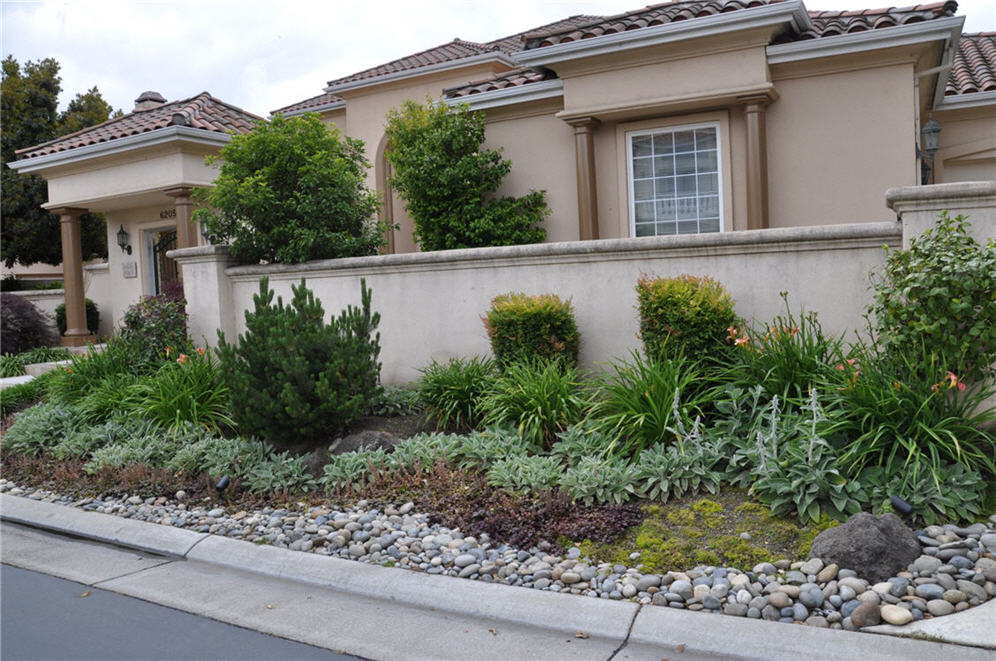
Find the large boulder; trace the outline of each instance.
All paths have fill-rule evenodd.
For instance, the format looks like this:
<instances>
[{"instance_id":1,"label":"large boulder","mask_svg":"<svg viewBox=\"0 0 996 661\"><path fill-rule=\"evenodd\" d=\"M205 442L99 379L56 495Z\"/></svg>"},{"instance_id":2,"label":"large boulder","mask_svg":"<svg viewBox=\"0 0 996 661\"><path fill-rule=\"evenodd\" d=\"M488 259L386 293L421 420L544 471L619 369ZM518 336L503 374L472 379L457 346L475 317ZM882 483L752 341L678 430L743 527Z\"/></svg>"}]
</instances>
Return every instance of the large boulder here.
<instances>
[{"instance_id":1,"label":"large boulder","mask_svg":"<svg viewBox=\"0 0 996 661\"><path fill-rule=\"evenodd\" d=\"M886 514L879 517L866 513L854 514L845 524L821 532L813 541L810 557L819 558L826 563L835 563L841 567L854 570L862 577L874 583L887 579L906 569L921 553L921 546L915 534L895 514Z\"/></svg>"}]
</instances>

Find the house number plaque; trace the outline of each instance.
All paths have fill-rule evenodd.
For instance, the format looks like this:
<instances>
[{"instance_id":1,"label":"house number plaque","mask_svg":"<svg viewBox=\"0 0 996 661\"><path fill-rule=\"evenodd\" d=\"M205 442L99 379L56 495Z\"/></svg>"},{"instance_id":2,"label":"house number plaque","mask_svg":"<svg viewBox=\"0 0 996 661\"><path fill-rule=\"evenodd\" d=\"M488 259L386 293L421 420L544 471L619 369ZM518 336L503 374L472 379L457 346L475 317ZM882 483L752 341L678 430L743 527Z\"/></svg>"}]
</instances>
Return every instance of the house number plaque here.
<instances>
[{"instance_id":1,"label":"house number plaque","mask_svg":"<svg viewBox=\"0 0 996 661\"><path fill-rule=\"evenodd\" d=\"M168 219L176 217L176 209L174 208L172 209L163 210L159 213L160 219Z\"/></svg>"},{"instance_id":2,"label":"house number plaque","mask_svg":"<svg viewBox=\"0 0 996 661\"><path fill-rule=\"evenodd\" d=\"M137 278L137 263L134 261L131 261L122 263L123 278Z\"/></svg>"}]
</instances>

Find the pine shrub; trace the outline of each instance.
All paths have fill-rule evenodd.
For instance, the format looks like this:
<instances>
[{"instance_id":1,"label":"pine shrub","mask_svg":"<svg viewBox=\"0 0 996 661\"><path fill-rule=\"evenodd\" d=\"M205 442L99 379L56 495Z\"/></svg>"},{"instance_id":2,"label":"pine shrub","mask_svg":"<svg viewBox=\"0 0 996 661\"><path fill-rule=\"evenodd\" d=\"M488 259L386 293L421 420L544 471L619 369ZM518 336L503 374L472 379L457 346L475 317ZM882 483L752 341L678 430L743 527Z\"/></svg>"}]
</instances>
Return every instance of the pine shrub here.
<instances>
[{"instance_id":1,"label":"pine shrub","mask_svg":"<svg viewBox=\"0 0 996 661\"><path fill-rule=\"evenodd\" d=\"M268 287L268 278L261 278L259 294L254 296L254 310L246 312L246 333L239 336L237 344L229 344L220 332L218 350L222 371L226 376L231 393L231 414L243 433L256 436L280 447L316 445L342 431L379 396L379 333L375 332L381 315L371 312L371 292L361 279L361 308L349 306L328 324L324 323L324 309L302 280L300 285L292 286L293 296L290 305L285 306L281 297L273 304L274 292Z\"/></svg>"},{"instance_id":2,"label":"pine shrub","mask_svg":"<svg viewBox=\"0 0 996 661\"><path fill-rule=\"evenodd\" d=\"M640 325L640 334L647 356L658 360L669 359L679 354L696 359L721 357L729 351L728 339L729 329L737 320L734 310L734 301L722 285L710 277L697 277L684 274L674 278L659 278L641 277L637 284Z\"/></svg>"},{"instance_id":3,"label":"pine shrub","mask_svg":"<svg viewBox=\"0 0 996 661\"><path fill-rule=\"evenodd\" d=\"M484 321L491 343L492 350L498 362L503 365L519 361L559 359L573 367L577 364L579 344L579 334L570 300L565 301L552 294L531 296L521 293L507 293L495 297Z\"/></svg>"},{"instance_id":4,"label":"pine shrub","mask_svg":"<svg viewBox=\"0 0 996 661\"><path fill-rule=\"evenodd\" d=\"M85 312L87 329L93 334L97 334L99 327L99 312L95 303L91 300L87 298L85 301ZM55 310L55 317L60 336L65 334L67 329L66 310L65 303L60 303Z\"/></svg>"},{"instance_id":5,"label":"pine shrub","mask_svg":"<svg viewBox=\"0 0 996 661\"><path fill-rule=\"evenodd\" d=\"M47 318L32 302L17 294L4 293L0 295L0 354L18 354L36 347L57 344L57 339Z\"/></svg>"}]
</instances>

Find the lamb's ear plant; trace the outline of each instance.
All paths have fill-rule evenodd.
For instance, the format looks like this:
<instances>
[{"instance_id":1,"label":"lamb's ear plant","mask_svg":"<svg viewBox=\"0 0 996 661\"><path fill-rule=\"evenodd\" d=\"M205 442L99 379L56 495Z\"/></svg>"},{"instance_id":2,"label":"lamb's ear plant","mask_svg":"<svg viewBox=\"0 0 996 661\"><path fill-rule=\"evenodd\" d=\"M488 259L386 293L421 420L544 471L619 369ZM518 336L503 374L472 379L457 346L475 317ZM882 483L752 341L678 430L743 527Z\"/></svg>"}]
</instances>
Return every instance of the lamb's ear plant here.
<instances>
[{"instance_id":1,"label":"lamb's ear plant","mask_svg":"<svg viewBox=\"0 0 996 661\"><path fill-rule=\"evenodd\" d=\"M448 462L455 455L462 440L459 436L435 433L432 434L420 434L404 440L395 446L389 457L390 465L395 468L404 469L413 469L417 467L424 469L430 468L438 461Z\"/></svg>"},{"instance_id":2,"label":"lamb's ear plant","mask_svg":"<svg viewBox=\"0 0 996 661\"><path fill-rule=\"evenodd\" d=\"M677 441L673 444L660 444L643 450L634 461L634 477L641 492L650 499L665 503L672 497L679 497L705 490L712 494L718 493L721 481L721 472L714 469L722 460L714 443L707 441L700 430L700 420L696 419L691 429L686 431L682 424L676 431Z\"/></svg>"},{"instance_id":3,"label":"lamb's ear plant","mask_svg":"<svg viewBox=\"0 0 996 661\"><path fill-rule=\"evenodd\" d=\"M71 407L50 402L44 402L21 412L16 415L14 422L3 436L2 443L3 451L20 454L36 455L49 451L56 446L68 435L81 428L83 424L78 411Z\"/></svg>"},{"instance_id":4,"label":"lamb's ear plant","mask_svg":"<svg viewBox=\"0 0 996 661\"><path fill-rule=\"evenodd\" d=\"M579 462L583 457L599 457L604 456L610 451L612 439L602 431L594 421L589 418L571 426L566 430L556 435L558 440L553 446L550 452L551 456L557 457L567 465L573 465Z\"/></svg>"},{"instance_id":5,"label":"lamb's ear plant","mask_svg":"<svg viewBox=\"0 0 996 661\"><path fill-rule=\"evenodd\" d=\"M868 501L878 512L891 512L890 497L897 494L913 506L911 517L916 524L929 525L944 522L974 522L984 514L983 497L988 483L979 472L968 470L956 463L941 467L936 473L936 479L926 471L918 471L915 478L907 473L888 475L883 467L871 467L861 471L860 480L869 487Z\"/></svg>"},{"instance_id":6,"label":"lamb's ear plant","mask_svg":"<svg viewBox=\"0 0 996 661\"><path fill-rule=\"evenodd\" d=\"M452 459L458 468L485 470L495 462L515 456L525 456L537 452L539 447L524 440L514 428L493 425L459 438L459 442L454 449Z\"/></svg>"},{"instance_id":7,"label":"lamb's ear plant","mask_svg":"<svg viewBox=\"0 0 996 661\"><path fill-rule=\"evenodd\" d=\"M491 465L487 472L488 483L494 486L522 492L540 492L555 488L563 472L563 468L558 458L549 456L531 455L516 455L498 461Z\"/></svg>"},{"instance_id":8,"label":"lamb's ear plant","mask_svg":"<svg viewBox=\"0 0 996 661\"><path fill-rule=\"evenodd\" d=\"M611 457L606 458L586 457L575 466L567 469L560 478L560 485L573 500L589 505L596 503L613 503L620 504L628 501L639 494L635 470L622 459Z\"/></svg>"},{"instance_id":9,"label":"lamb's ear plant","mask_svg":"<svg viewBox=\"0 0 996 661\"><path fill-rule=\"evenodd\" d=\"M332 456L325 466L321 482L326 491L341 490L359 491L369 482L385 470L389 463L389 455L383 448L376 449L363 449Z\"/></svg>"},{"instance_id":10,"label":"lamb's ear plant","mask_svg":"<svg viewBox=\"0 0 996 661\"><path fill-rule=\"evenodd\" d=\"M305 467L305 456L293 456L286 452L274 453L265 460L251 467L246 473L244 482L249 491L254 493L267 492L281 492L285 493L302 492L307 492L317 487L317 480L308 473Z\"/></svg>"}]
</instances>

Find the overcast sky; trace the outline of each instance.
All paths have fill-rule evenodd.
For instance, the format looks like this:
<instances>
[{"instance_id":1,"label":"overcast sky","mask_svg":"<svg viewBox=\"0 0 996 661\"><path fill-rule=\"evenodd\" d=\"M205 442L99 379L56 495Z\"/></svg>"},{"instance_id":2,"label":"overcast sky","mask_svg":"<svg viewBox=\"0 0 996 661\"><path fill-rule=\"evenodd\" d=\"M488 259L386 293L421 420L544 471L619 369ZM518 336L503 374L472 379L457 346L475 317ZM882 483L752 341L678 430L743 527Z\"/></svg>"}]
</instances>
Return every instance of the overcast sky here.
<instances>
[{"instance_id":1,"label":"overcast sky","mask_svg":"<svg viewBox=\"0 0 996 661\"><path fill-rule=\"evenodd\" d=\"M476 2L434 0L2 0L2 53L23 62L52 56L61 64L62 87L61 108L76 94L96 85L113 107L130 111L139 92L157 90L169 100L185 98L206 90L223 100L260 115L320 93L329 80L459 38L472 41L489 41L576 14L609 15L642 7L641 0L542 1L504 0ZM965 32L996 31L996 0L964 0L958 13L966 16ZM853 9L888 5L888 0L805 0L809 9ZM917 0L898 0L900 5L915 5Z\"/></svg>"}]
</instances>

